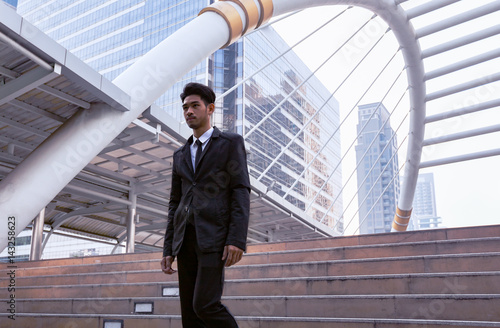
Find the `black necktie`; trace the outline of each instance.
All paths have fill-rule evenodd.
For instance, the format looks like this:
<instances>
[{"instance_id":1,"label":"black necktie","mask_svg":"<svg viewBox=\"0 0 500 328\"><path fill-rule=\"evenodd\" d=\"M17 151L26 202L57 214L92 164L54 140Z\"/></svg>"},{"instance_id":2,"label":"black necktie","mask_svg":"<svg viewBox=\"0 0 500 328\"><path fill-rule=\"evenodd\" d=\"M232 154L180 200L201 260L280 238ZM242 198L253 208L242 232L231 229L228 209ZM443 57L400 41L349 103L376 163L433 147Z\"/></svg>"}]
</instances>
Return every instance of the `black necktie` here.
<instances>
[{"instance_id":1,"label":"black necktie","mask_svg":"<svg viewBox=\"0 0 500 328\"><path fill-rule=\"evenodd\" d=\"M195 171L197 167L201 157L202 153L202 143L198 138L196 141L197 149L195 159Z\"/></svg>"}]
</instances>

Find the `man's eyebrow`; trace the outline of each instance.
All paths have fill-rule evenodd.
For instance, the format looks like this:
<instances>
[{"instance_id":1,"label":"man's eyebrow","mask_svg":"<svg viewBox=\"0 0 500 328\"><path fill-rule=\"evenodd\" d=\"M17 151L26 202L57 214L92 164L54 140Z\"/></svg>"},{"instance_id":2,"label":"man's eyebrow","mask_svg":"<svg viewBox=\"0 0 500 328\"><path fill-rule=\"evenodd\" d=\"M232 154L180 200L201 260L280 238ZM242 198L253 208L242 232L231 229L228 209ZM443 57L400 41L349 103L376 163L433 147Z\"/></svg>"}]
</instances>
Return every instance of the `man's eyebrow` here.
<instances>
[{"instance_id":1,"label":"man's eyebrow","mask_svg":"<svg viewBox=\"0 0 500 328\"><path fill-rule=\"evenodd\" d=\"M183 107L191 104L197 104L201 103L201 101L195 100L194 101L183 103L182 107L183 105Z\"/></svg>"}]
</instances>

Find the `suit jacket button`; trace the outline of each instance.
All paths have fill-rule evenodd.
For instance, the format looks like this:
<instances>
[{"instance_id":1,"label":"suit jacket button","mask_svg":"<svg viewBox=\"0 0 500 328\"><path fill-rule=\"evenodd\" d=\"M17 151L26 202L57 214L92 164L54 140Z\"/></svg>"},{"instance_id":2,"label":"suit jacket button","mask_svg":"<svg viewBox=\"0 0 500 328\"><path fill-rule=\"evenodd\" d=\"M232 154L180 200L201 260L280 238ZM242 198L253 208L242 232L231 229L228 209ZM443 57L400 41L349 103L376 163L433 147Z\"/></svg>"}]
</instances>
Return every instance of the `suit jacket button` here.
<instances>
[{"instance_id":1,"label":"suit jacket button","mask_svg":"<svg viewBox=\"0 0 500 328\"><path fill-rule=\"evenodd\" d=\"M195 186L196 186L196 182L193 182L192 185Z\"/></svg>"}]
</instances>

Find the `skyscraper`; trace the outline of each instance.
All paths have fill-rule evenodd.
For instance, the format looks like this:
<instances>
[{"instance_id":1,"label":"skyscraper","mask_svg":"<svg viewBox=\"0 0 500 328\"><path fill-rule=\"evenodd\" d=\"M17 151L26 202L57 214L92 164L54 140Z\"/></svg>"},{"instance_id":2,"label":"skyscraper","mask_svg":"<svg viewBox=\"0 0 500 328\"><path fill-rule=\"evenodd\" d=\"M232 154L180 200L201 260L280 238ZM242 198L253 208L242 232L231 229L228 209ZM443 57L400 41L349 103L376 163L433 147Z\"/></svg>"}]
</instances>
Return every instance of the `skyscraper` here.
<instances>
[{"instance_id":1,"label":"skyscraper","mask_svg":"<svg viewBox=\"0 0 500 328\"><path fill-rule=\"evenodd\" d=\"M17 7L17 2L19 1L15 0L2 0L6 3L15 8Z\"/></svg>"},{"instance_id":2,"label":"skyscraper","mask_svg":"<svg viewBox=\"0 0 500 328\"><path fill-rule=\"evenodd\" d=\"M440 227L442 223L441 217L438 217L436 205L433 173L420 173L418 179L413 203L412 220L416 220L415 225L417 230L436 228Z\"/></svg>"},{"instance_id":3,"label":"skyscraper","mask_svg":"<svg viewBox=\"0 0 500 328\"><path fill-rule=\"evenodd\" d=\"M342 212L342 199L337 196L341 188L341 169L333 171L340 159L340 135L330 135L339 124L339 113L338 104L315 76L306 81L311 72L293 52L280 56L289 47L270 26L254 33L215 53L199 64L156 101L157 105L179 120L183 120L179 95L185 83L193 81L207 84L212 87L218 96L253 73L265 64L277 58L273 63L260 73L253 76L231 93L217 101L214 124L224 130L236 132L246 137L250 174L312 217L336 228L339 233L344 232L340 216ZM39 0L19 0L18 12L35 25L106 77L112 80L157 44L197 16L201 9L214 2L207 0L132 0L128 1L98 0L79 2L64 0L45 1ZM291 90L296 91L289 97Z\"/></svg>"},{"instance_id":4,"label":"skyscraper","mask_svg":"<svg viewBox=\"0 0 500 328\"><path fill-rule=\"evenodd\" d=\"M356 148L358 195L360 230L361 234L373 233L390 232L392 222L396 208L399 191L398 159L397 154L397 141L394 130L390 126L389 113L381 102L358 106L358 121L357 130L360 134Z\"/></svg>"}]
</instances>

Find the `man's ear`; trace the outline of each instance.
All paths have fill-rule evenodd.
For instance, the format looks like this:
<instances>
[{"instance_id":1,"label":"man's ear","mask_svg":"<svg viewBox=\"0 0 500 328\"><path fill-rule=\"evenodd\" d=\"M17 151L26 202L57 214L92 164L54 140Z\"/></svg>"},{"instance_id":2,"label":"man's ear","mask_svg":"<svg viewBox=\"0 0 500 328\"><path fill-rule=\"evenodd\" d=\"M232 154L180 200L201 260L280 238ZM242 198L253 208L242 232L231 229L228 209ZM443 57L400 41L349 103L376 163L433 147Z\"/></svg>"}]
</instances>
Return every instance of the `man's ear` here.
<instances>
[{"instance_id":1,"label":"man's ear","mask_svg":"<svg viewBox=\"0 0 500 328\"><path fill-rule=\"evenodd\" d=\"M212 103L208 105L207 110L208 108L208 113L209 115L213 114L213 113L215 109L215 105L216 104Z\"/></svg>"}]
</instances>

